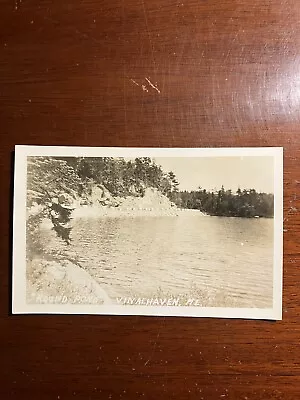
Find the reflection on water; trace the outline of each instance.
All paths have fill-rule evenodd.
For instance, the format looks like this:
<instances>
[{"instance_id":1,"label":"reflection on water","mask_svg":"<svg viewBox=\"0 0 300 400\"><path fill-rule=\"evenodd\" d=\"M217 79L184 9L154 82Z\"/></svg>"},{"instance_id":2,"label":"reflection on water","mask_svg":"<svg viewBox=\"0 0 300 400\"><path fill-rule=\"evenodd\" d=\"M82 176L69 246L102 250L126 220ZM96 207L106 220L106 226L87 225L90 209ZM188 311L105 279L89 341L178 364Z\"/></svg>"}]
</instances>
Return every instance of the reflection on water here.
<instances>
[{"instance_id":1,"label":"reflection on water","mask_svg":"<svg viewBox=\"0 0 300 400\"><path fill-rule=\"evenodd\" d=\"M206 217L189 213L174 217L149 217L82 219L76 220L73 231L73 244L81 258L82 265L103 287L112 298L124 296L150 297L160 294L164 296L191 295L201 298L204 306L268 307L272 307L273 247L273 219L249 219L218 217Z\"/></svg>"}]
</instances>

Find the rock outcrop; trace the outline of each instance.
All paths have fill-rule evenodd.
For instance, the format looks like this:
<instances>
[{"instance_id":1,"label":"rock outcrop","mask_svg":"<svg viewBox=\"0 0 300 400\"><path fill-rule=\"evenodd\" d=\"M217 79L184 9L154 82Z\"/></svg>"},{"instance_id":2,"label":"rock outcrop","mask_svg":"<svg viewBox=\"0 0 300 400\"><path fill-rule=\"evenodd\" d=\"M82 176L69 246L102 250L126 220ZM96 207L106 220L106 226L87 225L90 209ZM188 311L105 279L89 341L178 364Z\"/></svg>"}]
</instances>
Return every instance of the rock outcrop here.
<instances>
[{"instance_id":1,"label":"rock outcrop","mask_svg":"<svg viewBox=\"0 0 300 400\"><path fill-rule=\"evenodd\" d=\"M27 303L63 304L110 304L111 300L105 291L84 269L68 260L50 260L37 258L27 263Z\"/></svg>"},{"instance_id":2,"label":"rock outcrop","mask_svg":"<svg viewBox=\"0 0 300 400\"><path fill-rule=\"evenodd\" d=\"M105 190L99 186L93 189L91 196L83 201L81 200L71 216L74 218L78 217L107 216L174 216L178 215L178 209L170 200L155 188L146 188L143 197L132 196L122 197L113 197L106 188Z\"/></svg>"}]
</instances>

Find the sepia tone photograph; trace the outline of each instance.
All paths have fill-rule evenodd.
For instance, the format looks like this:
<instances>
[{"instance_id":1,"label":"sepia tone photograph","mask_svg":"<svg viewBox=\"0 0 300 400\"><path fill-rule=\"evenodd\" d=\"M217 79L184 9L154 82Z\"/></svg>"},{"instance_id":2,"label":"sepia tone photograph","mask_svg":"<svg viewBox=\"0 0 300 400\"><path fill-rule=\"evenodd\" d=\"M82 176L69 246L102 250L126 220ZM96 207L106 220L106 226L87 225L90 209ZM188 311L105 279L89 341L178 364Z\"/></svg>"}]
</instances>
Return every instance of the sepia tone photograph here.
<instances>
[{"instance_id":1,"label":"sepia tone photograph","mask_svg":"<svg viewBox=\"0 0 300 400\"><path fill-rule=\"evenodd\" d=\"M262 318L281 319L282 248L282 148L196 149L137 149L16 146L14 221L13 307L15 312L169 315Z\"/></svg>"}]
</instances>

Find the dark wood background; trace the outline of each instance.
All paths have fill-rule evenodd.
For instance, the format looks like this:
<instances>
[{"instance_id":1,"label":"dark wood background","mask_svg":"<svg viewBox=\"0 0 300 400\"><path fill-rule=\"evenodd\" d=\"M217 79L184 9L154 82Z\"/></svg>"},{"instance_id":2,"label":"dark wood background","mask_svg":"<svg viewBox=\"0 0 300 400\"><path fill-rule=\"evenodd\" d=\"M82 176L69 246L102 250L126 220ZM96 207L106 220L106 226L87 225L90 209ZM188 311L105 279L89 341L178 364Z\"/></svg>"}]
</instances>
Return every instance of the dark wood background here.
<instances>
[{"instance_id":1,"label":"dark wood background","mask_svg":"<svg viewBox=\"0 0 300 400\"><path fill-rule=\"evenodd\" d=\"M1 164L1 275L0 308L1 370L0 396L2 400L14 399L49 400L84 399L300 399L300 372L299 219L300 47L300 9L298 0L16 0L0 0L0 100ZM283 322L241 320L143 317L73 316L10 316L11 157L15 144L103 146L198 147L229 146L284 146L285 212ZM157 85L158 91L150 87L145 78Z\"/></svg>"}]
</instances>

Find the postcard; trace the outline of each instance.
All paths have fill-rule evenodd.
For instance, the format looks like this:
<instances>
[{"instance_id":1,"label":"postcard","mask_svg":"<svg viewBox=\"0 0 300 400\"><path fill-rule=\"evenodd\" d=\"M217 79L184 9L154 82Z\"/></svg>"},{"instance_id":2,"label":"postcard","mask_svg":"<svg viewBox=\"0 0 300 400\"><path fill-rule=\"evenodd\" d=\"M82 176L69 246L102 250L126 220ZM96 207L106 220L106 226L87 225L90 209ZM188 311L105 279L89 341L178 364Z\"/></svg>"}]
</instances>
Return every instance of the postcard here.
<instances>
[{"instance_id":1,"label":"postcard","mask_svg":"<svg viewBox=\"0 0 300 400\"><path fill-rule=\"evenodd\" d=\"M283 148L144 148L29 146L18 145L15 150L14 212L13 221L13 282L12 309L15 314L81 314L170 316L270 319L278 320L282 319L283 197Z\"/></svg>"}]
</instances>

